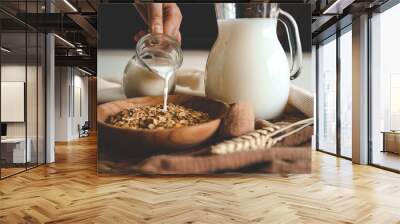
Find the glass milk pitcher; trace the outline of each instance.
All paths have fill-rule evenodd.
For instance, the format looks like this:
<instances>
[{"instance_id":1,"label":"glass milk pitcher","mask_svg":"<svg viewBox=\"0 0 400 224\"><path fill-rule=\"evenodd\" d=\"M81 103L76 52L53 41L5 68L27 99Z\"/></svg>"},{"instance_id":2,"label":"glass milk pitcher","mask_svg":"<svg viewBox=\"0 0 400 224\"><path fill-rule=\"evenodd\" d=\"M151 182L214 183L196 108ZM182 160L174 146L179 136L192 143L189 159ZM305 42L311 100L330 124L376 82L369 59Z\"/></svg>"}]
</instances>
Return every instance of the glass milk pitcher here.
<instances>
[{"instance_id":1,"label":"glass milk pitcher","mask_svg":"<svg viewBox=\"0 0 400 224\"><path fill-rule=\"evenodd\" d=\"M176 40L169 36L164 34L149 33L141 38L138 42L136 48L136 53L128 63L125 68L123 79L123 86L126 96L129 98L141 96L159 96L165 94L165 89L169 92L173 91L175 86L175 72L181 67L183 60L183 56L180 44Z\"/></svg>"},{"instance_id":2,"label":"glass milk pitcher","mask_svg":"<svg viewBox=\"0 0 400 224\"><path fill-rule=\"evenodd\" d=\"M288 100L290 81L296 78L300 72L302 64L302 49L297 25L295 19L288 13L280 9L276 3L215 3L218 27L218 37L212 48L207 61L205 85L207 97L221 100L230 103L241 101L248 101L252 103L257 118L268 119L277 118L283 111ZM277 36L277 21L282 22L288 34L290 49L290 64Z\"/></svg>"}]
</instances>

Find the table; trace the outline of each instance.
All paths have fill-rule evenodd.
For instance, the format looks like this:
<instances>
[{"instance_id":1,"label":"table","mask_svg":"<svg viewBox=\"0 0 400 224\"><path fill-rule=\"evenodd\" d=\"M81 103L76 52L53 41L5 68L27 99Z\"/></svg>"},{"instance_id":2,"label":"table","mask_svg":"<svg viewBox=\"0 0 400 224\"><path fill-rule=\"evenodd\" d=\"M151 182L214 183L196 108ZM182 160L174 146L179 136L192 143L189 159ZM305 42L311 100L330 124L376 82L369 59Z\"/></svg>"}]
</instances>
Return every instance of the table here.
<instances>
[{"instance_id":1,"label":"table","mask_svg":"<svg viewBox=\"0 0 400 224\"><path fill-rule=\"evenodd\" d=\"M1 154L2 160L5 160L5 163L12 163L17 164L22 163L31 162L31 146L32 142L30 138L26 138L27 146L25 151L25 138L4 138L6 139L1 139Z\"/></svg>"},{"instance_id":2,"label":"table","mask_svg":"<svg viewBox=\"0 0 400 224\"><path fill-rule=\"evenodd\" d=\"M380 132L383 134L383 148L382 152L390 152L398 154L400 154L400 131L384 131Z\"/></svg>"}]
</instances>

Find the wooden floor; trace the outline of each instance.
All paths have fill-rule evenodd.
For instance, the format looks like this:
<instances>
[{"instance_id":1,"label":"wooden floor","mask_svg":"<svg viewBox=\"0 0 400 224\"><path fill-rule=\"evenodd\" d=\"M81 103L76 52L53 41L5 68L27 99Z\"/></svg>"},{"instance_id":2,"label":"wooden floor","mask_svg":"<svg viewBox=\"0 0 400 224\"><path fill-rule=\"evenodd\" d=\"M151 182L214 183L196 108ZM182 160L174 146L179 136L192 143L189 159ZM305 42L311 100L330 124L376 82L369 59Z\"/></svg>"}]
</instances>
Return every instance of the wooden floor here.
<instances>
[{"instance_id":1,"label":"wooden floor","mask_svg":"<svg viewBox=\"0 0 400 224\"><path fill-rule=\"evenodd\" d=\"M373 163L378 165L386 167L397 170L400 170L400 155L398 154L393 153L389 152L382 152L379 150L375 150L373 156Z\"/></svg>"},{"instance_id":2,"label":"wooden floor","mask_svg":"<svg viewBox=\"0 0 400 224\"><path fill-rule=\"evenodd\" d=\"M353 165L348 161L321 153L313 152L313 173L306 175L294 175L287 178L276 175L259 176L201 177L151 177L101 176L96 175L96 143L93 137L80 141L57 145L57 163L40 167L7 179L0 181L0 223L134 223L374 223L400 223L400 175L372 167Z\"/></svg>"},{"instance_id":3,"label":"wooden floor","mask_svg":"<svg viewBox=\"0 0 400 224\"><path fill-rule=\"evenodd\" d=\"M1 174L2 176L0 177L5 177L10 176L17 173L22 172L26 170L24 166L23 168L1 168Z\"/></svg>"}]
</instances>

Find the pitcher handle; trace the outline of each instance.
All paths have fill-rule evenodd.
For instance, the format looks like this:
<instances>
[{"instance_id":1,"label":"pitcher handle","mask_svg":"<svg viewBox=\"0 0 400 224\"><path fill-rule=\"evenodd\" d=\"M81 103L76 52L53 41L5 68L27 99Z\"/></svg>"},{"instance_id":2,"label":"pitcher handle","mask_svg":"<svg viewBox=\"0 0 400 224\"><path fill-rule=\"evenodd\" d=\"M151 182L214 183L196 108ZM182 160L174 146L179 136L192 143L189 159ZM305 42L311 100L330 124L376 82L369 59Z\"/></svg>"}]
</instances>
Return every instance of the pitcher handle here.
<instances>
[{"instance_id":1,"label":"pitcher handle","mask_svg":"<svg viewBox=\"0 0 400 224\"><path fill-rule=\"evenodd\" d=\"M281 9L280 8L279 18L278 18L280 22L282 22L286 30L289 45L290 55L290 80L292 80L296 79L299 75L301 71L302 67L302 50L300 37L297 24L295 19L287 12Z\"/></svg>"}]
</instances>

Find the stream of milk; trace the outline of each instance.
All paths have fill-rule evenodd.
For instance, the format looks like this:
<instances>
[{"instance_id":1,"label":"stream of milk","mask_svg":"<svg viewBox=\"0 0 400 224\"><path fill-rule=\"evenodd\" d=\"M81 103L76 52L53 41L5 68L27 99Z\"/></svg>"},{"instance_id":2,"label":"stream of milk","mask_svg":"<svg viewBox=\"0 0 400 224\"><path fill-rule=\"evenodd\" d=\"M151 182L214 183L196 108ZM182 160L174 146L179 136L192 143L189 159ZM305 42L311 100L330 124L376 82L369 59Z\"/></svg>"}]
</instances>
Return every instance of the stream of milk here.
<instances>
[{"instance_id":1,"label":"stream of milk","mask_svg":"<svg viewBox=\"0 0 400 224\"><path fill-rule=\"evenodd\" d=\"M166 112L167 110L167 102L168 98L169 86L168 84L170 79L174 73L175 71L175 65L173 61L165 58L161 58L163 59L154 60L150 61L149 62L145 61L146 65L156 74L162 78L164 79L164 88L163 95L164 93L163 107L163 111Z\"/></svg>"}]
</instances>

